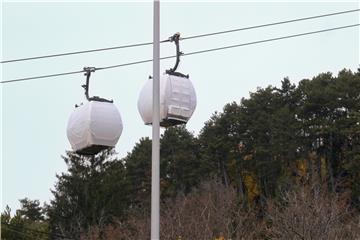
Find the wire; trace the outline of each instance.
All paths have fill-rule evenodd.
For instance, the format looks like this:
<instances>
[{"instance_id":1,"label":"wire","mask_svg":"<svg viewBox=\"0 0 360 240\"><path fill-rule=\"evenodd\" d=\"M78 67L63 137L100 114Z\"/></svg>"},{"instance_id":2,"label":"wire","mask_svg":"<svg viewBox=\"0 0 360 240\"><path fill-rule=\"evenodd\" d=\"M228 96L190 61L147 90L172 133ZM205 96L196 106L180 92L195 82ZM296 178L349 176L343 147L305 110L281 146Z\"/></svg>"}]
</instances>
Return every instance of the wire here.
<instances>
[{"instance_id":1,"label":"wire","mask_svg":"<svg viewBox=\"0 0 360 240\"><path fill-rule=\"evenodd\" d=\"M265 27L278 25L283 24L291 23L295 22L302 21L319 18L337 15L355 12L360 11L360 9L355 9L351 10L339 12L336 12L327 14L319 15L308 17L301 18L283 21L270 23L268 24L264 24L247 27L229 30L222 31L211 33L196 35L188 37L182 38L179 40L184 40L197 38L211 36L221 34L231 33L234 32L247 30Z\"/></svg>"},{"instance_id":2,"label":"wire","mask_svg":"<svg viewBox=\"0 0 360 240\"><path fill-rule=\"evenodd\" d=\"M216 32L197 35L190 36L188 37L180 38L180 40L185 40L216 35L229 33L247 30L284 24L302 21L331 16L338 15L355 12L360 11L360 9L349 10L320 15L289 20L258 25L248 27L240 28L229 30ZM47 58L57 57L87 53L105 51L119 49L137 47L141 46L152 45L154 42L145 42L147 43L142 43L127 45L104 48L86 50L71 52L62 53L54 54L39 56L24 58L8 60L1 61L0 63L8 63L24 61L40 59ZM169 40L164 40L160 42L163 43L171 41Z\"/></svg>"},{"instance_id":3,"label":"wire","mask_svg":"<svg viewBox=\"0 0 360 240\"><path fill-rule=\"evenodd\" d=\"M133 62L122 64L115 65L104 67L95 68L95 70L103 70L108 69L121 67L133 65L144 63L151 62L154 60L152 59L149 59L145 60ZM173 55L175 56L169 56L160 58L160 60L171 59L169 58L174 58L177 56Z\"/></svg>"},{"instance_id":4,"label":"wire","mask_svg":"<svg viewBox=\"0 0 360 240\"><path fill-rule=\"evenodd\" d=\"M8 63L24 61L40 59L47 58L58 57L72 55L88 53L95 52L105 51L119 49L129 48L142 46L151 45L154 43L152 42L145 42L147 43L142 43L127 45L119 46L104 48L94 49L86 50L71 52L55 54L47 55L32 57L16 59L1 61L0 63ZM160 43L169 42L169 40L168 40L164 40Z\"/></svg>"},{"instance_id":5,"label":"wire","mask_svg":"<svg viewBox=\"0 0 360 240\"><path fill-rule=\"evenodd\" d=\"M233 45L222 47L209 49L186 53L182 56L187 56L204 53L222 50L239 47L251 45L268 42L297 37L302 36L315 34L332 31L348 28L359 26L360 24L352 24L354 25L349 25L338 27L303 33L274 38L267 39L256 41L245 43ZM25 81L43 78L73 74L85 72L86 71L82 70L78 71L62 73L47 75L31 77L17 79L2 81L1 83L7 83ZM102 70L121 67L140 64L154 61L151 59L147 59L149 60L144 60L115 65L103 67L95 68L95 70ZM169 59L177 56L168 56L160 58L160 60Z\"/></svg>"},{"instance_id":6,"label":"wire","mask_svg":"<svg viewBox=\"0 0 360 240\"><path fill-rule=\"evenodd\" d=\"M6 83L13 82L24 81L36 79L46 78L59 76L75 74L86 72L83 70L79 70L81 71L76 71L70 72L60 73L48 75L39 76L35 77L30 77L18 79L2 81L1 83Z\"/></svg>"},{"instance_id":7,"label":"wire","mask_svg":"<svg viewBox=\"0 0 360 240\"><path fill-rule=\"evenodd\" d=\"M11 224L4 222L0 222L3 224L10 230L18 232L23 234L27 234L26 231L30 231L30 232L37 233L45 235L49 235L51 233L47 232L38 230L29 228L30 227L21 226L21 228L16 226L12 226ZM62 238L63 239L71 239L68 237L63 235L57 234L52 234L53 236ZM24 229L25 231L19 231L20 229Z\"/></svg>"},{"instance_id":8,"label":"wire","mask_svg":"<svg viewBox=\"0 0 360 240\"><path fill-rule=\"evenodd\" d=\"M11 226L6 226L7 230L10 231L21 234L22 235L26 237L34 237L24 232L16 230L15 229L10 227ZM3 232L2 230L2 234L5 234Z\"/></svg>"},{"instance_id":9,"label":"wire","mask_svg":"<svg viewBox=\"0 0 360 240\"><path fill-rule=\"evenodd\" d=\"M360 24L352 24L354 25L350 25L321 30L303 33L291 35L280 37L262 40L251 42L222 47L205 50L197 51L185 54L182 54L185 56L203 53L221 50L251 45L268 42L291 38L302 36L309 35L326 32L333 31L341 29L349 28L353 27L360 26Z\"/></svg>"}]
</instances>

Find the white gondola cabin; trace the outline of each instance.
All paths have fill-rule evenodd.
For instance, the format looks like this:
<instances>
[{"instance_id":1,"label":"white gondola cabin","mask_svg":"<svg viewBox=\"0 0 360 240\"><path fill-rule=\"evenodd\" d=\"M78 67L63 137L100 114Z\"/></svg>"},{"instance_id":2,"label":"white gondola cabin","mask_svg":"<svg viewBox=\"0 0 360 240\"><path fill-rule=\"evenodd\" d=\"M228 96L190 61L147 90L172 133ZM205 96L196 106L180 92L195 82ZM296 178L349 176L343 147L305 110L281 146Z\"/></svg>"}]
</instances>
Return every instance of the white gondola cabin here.
<instances>
[{"instance_id":1,"label":"white gondola cabin","mask_svg":"<svg viewBox=\"0 0 360 240\"><path fill-rule=\"evenodd\" d=\"M86 99L88 100L86 103L76 107L68 120L67 131L67 136L73 150L77 153L83 155L94 155L105 149L115 147L122 132L123 128L122 120L119 112L112 100L109 100L95 96L93 97L89 97L89 81L91 73L95 71L95 68L89 68L84 68L86 79L86 83L84 86Z\"/></svg>"},{"instance_id":2,"label":"white gondola cabin","mask_svg":"<svg viewBox=\"0 0 360 240\"><path fill-rule=\"evenodd\" d=\"M115 146L122 132L123 126L121 117L119 112L113 103L107 102L90 101L77 107L71 115L68 122L67 131L67 136L71 144L72 148L76 153L84 155L92 155L96 154L102 150L113 147Z\"/></svg>"},{"instance_id":3,"label":"white gondola cabin","mask_svg":"<svg viewBox=\"0 0 360 240\"><path fill-rule=\"evenodd\" d=\"M160 126L164 127L168 127L180 124L184 124L188 122L196 107L196 94L193 85L188 77L171 75L172 74L165 74L160 77ZM152 95L153 83L152 79L149 79L142 88L138 101L138 109L145 124L152 124Z\"/></svg>"}]
</instances>

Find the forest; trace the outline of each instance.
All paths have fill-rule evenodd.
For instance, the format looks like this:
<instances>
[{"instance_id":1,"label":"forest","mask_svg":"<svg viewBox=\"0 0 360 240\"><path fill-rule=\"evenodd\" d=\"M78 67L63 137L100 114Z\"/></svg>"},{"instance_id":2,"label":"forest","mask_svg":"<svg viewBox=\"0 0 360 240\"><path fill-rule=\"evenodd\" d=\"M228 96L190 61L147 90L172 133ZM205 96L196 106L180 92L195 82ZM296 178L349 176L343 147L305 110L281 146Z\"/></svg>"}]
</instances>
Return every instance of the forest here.
<instances>
[{"instance_id":1,"label":"forest","mask_svg":"<svg viewBox=\"0 0 360 240\"><path fill-rule=\"evenodd\" d=\"M205 124L197 136L187 130L185 126L167 128L161 136L161 178L160 182L161 194L161 239L187 240L192 239L216 240L255 239L360 239L360 68L355 72L345 69L335 75L329 72L320 74L310 79L304 79L293 85L288 77L281 81L281 87L269 86L257 89L241 101L226 104L221 112L215 112ZM1 239L7 240L50 239L98 240L105 239L150 239L151 148L151 138L141 138L127 155L120 159L113 149L106 150L92 157L83 157L67 150L62 157L67 166L67 171L57 175L57 181L52 190L53 197L50 202L41 204L39 200L26 198L20 200L21 207L13 212L8 205L1 215Z\"/></svg>"}]
</instances>

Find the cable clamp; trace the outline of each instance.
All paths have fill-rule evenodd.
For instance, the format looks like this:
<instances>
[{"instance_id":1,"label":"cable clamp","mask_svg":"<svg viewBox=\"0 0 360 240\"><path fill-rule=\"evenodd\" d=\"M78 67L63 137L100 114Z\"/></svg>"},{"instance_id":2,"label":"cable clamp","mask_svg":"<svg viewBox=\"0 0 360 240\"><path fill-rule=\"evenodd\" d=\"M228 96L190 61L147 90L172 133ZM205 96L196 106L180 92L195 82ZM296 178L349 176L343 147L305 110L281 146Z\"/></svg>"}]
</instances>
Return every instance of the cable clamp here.
<instances>
[{"instance_id":1,"label":"cable clamp","mask_svg":"<svg viewBox=\"0 0 360 240\"><path fill-rule=\"evenodd\" d=\"M169 41L171 42L175 42L173 41L178 42L180 38L180 33L178 32L173 35L174 36L169 37Z\"/></svg>"},{"instance_id":2,"label":"cable clamp","mask_svg":"<svg viewBox=\"0 0 360 240\"><path fill-rule=\"evenodd\" d=\"M84 67L83 70L85 71L84 75L86 76L91 74L91 72L95 72L96 68L94 67Z\"/></svg>"}]
</instances>

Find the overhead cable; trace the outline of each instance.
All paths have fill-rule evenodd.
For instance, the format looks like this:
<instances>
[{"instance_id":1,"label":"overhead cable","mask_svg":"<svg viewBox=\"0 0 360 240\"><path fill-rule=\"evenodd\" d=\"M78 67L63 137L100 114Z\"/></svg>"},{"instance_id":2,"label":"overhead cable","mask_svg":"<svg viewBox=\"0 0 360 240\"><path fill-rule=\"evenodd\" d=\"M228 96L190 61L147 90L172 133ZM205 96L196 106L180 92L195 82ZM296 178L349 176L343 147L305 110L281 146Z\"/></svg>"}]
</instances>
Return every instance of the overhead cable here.
<instances>
[{"instance_id":1,"label":"overhead cable","mask_svg":"<svg viewBox=\"0 0 360 240\"><path fill-rule=\"evenodd\" d=\"M180 40L186 40L191 39L211 36L215 35L224 34L241 31L259 28L272 26L302 21L332 16L350 13L360 11L360 9L354 9L350 10L319 15L301 18L294 19L283 21L270 23L240 28L233 29L229 30L215 32L196 35L180 38ZM24 61L40 59L47 58L60 57L64 56L82 54L96 52L106 51L111 50L128 48L144 46L153 44L153 42L146 42L144 43L140 43L127 45L102 48L86 50L77 51L71 52L61 53L46 55L31 57L15 59L1 61L0 63L8 63ZM169 42L169 40L164 40L160 42L162 43Z\"/></svg>"},{"instance_id":2,"label":"overhead cable","mask_svg":"<svg viewBox=\"0 0 360 240\"><path fill-rule=\"evenodd\" d=\"M259 28L272 26L290 23L301 21L309 20L319 18L332 16L355 12L360 11L360 9L355 9L351 10L339 12L337 12L326 14L313 16L288 20L277 22L270 23L241 28L216 32L203 34L195 35L187 37L181 38L179 39L182 40L192 39L196 38L205 37L216 35L230 33L240 31L249 30Z\"/></svg>"},{"instance_id":3,"label":"overhead cable","mask_svg":"<svg viewBox=\"0 0 360 240\"><path fill-rule=\"evenodd\" d=\"M1 224L3 224L10 230L18 232L18 233L27 234L26 231L31 231L29 232L37 233L45 235L49 235L49 232L30 228L29 227L21 226L21 228L17 227L5 222L1 222ZM69 239L69 237L59 234L52 233L52 236L61 238L62 239ZM19 230L24 229L25 231L26 232L22 231Z\"/></svg>"},{"instance_id":4,"label":"overhead cable","mask_svg":"<svg viewBox=\"0 0 360 240\"><path fill-rule=\"evenodd\" d=\"M151 45L154 43L152 42L148 42L144 43L140 43L136 44L126 45L111 47L95 49L85 50L78 51L72 52L60 53L47 55L39 56L24 58L16 59L1 61L0 63L8 63L24 61L40 59L47 58L59 57L64 56L81 54L94 52L98 52L111 50L120 49L137 47L142 46ZM165 41L161 41L161 43L167 42L170 40L163 40Z\"/></svg>"},{"instance_id":5,"label":"overhead cable","mask_svg":"<svg viewBox=\"0 0 360 240\"><path fill-rule=\"evenodd\" d=\"M222 47L203 50L186 53L182 54L182 56L187 56L192 55L209 52L222 50L232 48L240 47L250 45L258 44L267 42L276 41L284 39L297 37L314 34L325 32L338 30L348 28L359 26L360 24L352 24L354 25L349 25L338 27L326 29L315 31L297 34L280 37L256 41L245 43L233 45ZM149 60L145 60L133 62L122 64L115 65L104 67L95 68L95 70L101 70L115 68L144 63L151 62L154 60L152 59L147 59ZM169 58L173 58L177 57L174 54L173 56L161 57L160 60L171 59Z\"/></svg>"},{"instance_id":6,"label":"overhead cable","mask_svg":"<svg viewBox=\"0 0 360 240\"><path fill-rule=\"evenodd\" d=\"M226 49L239 47L257 44L285 39L315 34L332 31L348 28L359 26L360 26L360 24L352 24L354 25L349 25L338 27L326 29L315 31L297 34L280 37L267 39L263 40L256 41L245 43L233 45L222 47L205 50L196 51L194 52L182 54L185 56L191 55L204 53L209 52L222 50Z\"/></svg>"},{"instance_id":7,"label":"overhead cable","mask_svg":"<svg viewBox=\"0 0 360 240\"><path fill-rule=\"evenodd\" d=\"M86 72L83 70L79 70L81 71L76 71L61 73L46 75L39 76L33 77L29 77L25 78L17 79L3 81L0 83L7 83L12 82L25 81L29 80L45 78L61 76L66 75L76 74Z\"/></svg>"},{"instance_id":8,"label":"overhead cable","mask_svg":"<svg viewBox=\"0 0 360 240\"><path fill-rule=\"evenodd\" d=\"M349 25L338 27L303 33L279 37L250 42L233 45L215 48L197 51L186 53L181 56L187 56L204 53L222 50L239 47L258 44L267 42L276 41L284 39L293 38L302 36L315 34L343 29L360 26L360 24L352 24L354 25ZM63 73L46 75L31 77L15 79L3 81L0 83L7 83L25 81L37 79L46 78L65 75L76 74L85 72L85 70L76 71ZM152 62L152 59L144 60L126 63L102 67L95 68L95 70L104 70L114 68L122 67L150 62ZM161 60L169 59L177 56L168 56L160 58Z\"/></svg>"},{"instance_id":9,"label":"overhead cable","mask_svg":"<svg viewBox=\"0 0 360 240\"><path fill-rule=\"evenodd\" d=\"M31 237L30 238L34 237L22 231L19 231L15 229L8 226L6 226L6 228L4 229L3 228L1 233L4 235L4 231L6 229L7 230L12 232L17 233L27 238Z\"/></svg>"}]
</instances>

